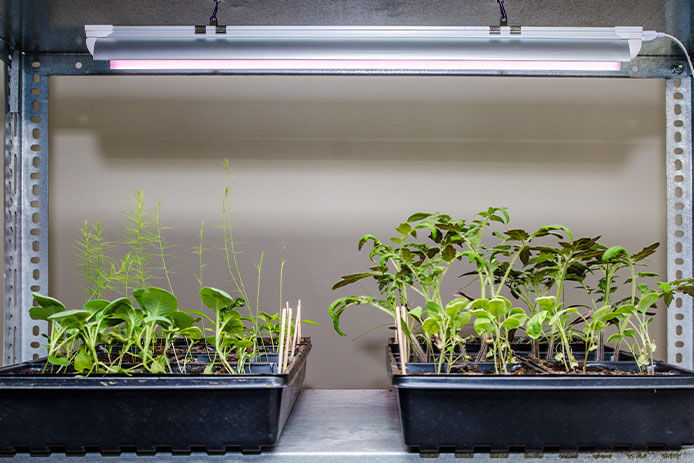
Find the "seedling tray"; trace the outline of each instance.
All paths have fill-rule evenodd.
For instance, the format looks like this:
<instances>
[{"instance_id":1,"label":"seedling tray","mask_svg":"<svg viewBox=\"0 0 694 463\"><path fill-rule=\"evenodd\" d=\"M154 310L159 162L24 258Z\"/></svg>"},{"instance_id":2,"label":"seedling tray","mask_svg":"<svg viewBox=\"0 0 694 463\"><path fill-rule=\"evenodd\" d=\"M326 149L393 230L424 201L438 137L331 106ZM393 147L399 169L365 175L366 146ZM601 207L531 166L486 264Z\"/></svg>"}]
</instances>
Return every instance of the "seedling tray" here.
<instances>
[{"instance_id":1,"label":"seedling tray","mask_svg":"<svg viewBox=\"0 0 694 463\"><path fill-rule=\"evenodd\" d=\"M634 375L636 368L633 362L600 362L601 366L625 371L625 375L566 375L542 373L519 375L471 374L435 374L433 364L408 364L408 375L402 375L393 355L398 346L390 345L387 350L387 366L397 393L404 441L411 450L425 453L452 450L458 452L501 451L571 451L649 449L679 449L684 445L694 444L694 372L658 362L655 376ZM481 363L480 371L494 368Z\"/></svg>"},{"instance_id":2,"label":"seedling tray","mask_svg":"<svg viewBox=\"0 0 694 463\"><path fill-rule=\"evenodd\" d=\"M235 376L227 375L139 375L135 376L109 375L82 377L17 373L37 368L37 362L30 362L0 369L0 454L57 452L78 453L97 451L104 453L169 451L174 452L206 451L213 453L238 450L253 454L275 445L289 416L304 381L307 356L311 348L310 338L304 338L296 356L284 375L265 373L276 370L274 364L259 363L251 366L251 374Z\"/></svg>"}]
</instances>

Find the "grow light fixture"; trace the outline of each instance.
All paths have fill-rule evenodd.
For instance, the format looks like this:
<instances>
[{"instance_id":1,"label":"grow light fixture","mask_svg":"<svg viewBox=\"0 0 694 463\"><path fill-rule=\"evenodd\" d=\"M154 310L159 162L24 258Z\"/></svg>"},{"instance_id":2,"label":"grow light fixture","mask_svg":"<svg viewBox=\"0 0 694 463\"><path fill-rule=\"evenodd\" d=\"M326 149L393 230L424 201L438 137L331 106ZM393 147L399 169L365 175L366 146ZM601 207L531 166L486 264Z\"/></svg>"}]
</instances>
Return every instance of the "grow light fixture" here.
<instances>
[{"instance_id":1,"label":"grow light fixture","mask_svg":"<svg viewBox=\"0 0 694 463\"><path fill-rule=\"evenodd\" d=\"M340 26L85 26L88 48L95 60L108 60L113 70L229 70L241 72L276 73L422 72L427 73L483 70L560 71L620 71L622 62L628 62L638 54L642 40L642 27L502 27Z\"/></svg>"}]
</instances>

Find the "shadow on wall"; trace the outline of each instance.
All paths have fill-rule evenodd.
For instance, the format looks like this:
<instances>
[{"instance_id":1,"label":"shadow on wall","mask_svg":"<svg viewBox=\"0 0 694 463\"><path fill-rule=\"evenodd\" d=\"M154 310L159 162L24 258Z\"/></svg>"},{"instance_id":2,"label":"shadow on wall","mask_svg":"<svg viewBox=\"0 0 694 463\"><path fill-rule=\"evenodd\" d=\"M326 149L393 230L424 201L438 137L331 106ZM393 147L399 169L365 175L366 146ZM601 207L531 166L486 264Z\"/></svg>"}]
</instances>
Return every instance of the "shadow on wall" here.
<instances>
[{"instance_id":1,"label":"shadow on wall","mask_svg":"<svg viewBox=\"0 0 694 463\"><path fill-rule=\"evenodd\" d=\"M83 220L103 222L109 239L118 239L122 207L140 187L150 201L162 200L162 221L171 227L170 240L178 244L174 287L184 307L197 307L196 260L188 248L196 245L200 219L207 223L209 255L206 283L228 288L218 232L220 195L224 183L221 160L230 157L235 176L232 193L237 240L242 243L241 270L253 287L261 249L265 252L262 293L263 306L272 311L279 300L279 260L286 259L284 298L294 301L301 296L307 317L322 323L307 329L314 341L306 384L310 387L335 388L385 387L388 383L384 367L384 340L390 334L385 326L351 343L352 338L387 321L379 311L356 309L345 316L343 329L351 336L342 339L334 333L326 309L334 298L365 290L356 286L333 292L329 288L343 274L360 271L368 265L368 256L356 252L356 242L364 232L390 237L394 227L415 210L441 210L464 218L491 205L508 206L515 226L529 228L548 223L565 223L579 236L601 233L607 242L631 249L665 239L663 140L663 82L630 80L269 77L219 78L63 77L51 79L50 285L53 295L73 305L80 304L79 280L73 269L72 243ZM651 266L653 271L665 273L663 249ZM663 318L655 329L658 346L665 346Z\"/></svg>"},{"instance_id":2,"label":"shadow on wall","mask_svg":"<svg viewBox=\"0 0 694 463\"><path fill-rule=\"evenodd\" d=\"M602 169L619 170L627 160L629 144L624 141L659 136L662 131L660 125L652 125L653 117L635 117L653 110L650 106L615 107L603 104L567 105L560 102L554 104L514 105L496 101L485 104L400 102L339 102L197 101L192 102L132 99L126 97L115 101L108 99L71 99L60 104L53 113L55 129L87 131L98 138L100 153L108 162L149 159L231 158L235 160L327 161L337 160L445 163L467 161L473 169L484 163L517 163L520 170L540 164L561 170L568 163L574 168L593 170L599 165ZM600 116L609 114L610 123Z\"/></svg>"}]
</instances>

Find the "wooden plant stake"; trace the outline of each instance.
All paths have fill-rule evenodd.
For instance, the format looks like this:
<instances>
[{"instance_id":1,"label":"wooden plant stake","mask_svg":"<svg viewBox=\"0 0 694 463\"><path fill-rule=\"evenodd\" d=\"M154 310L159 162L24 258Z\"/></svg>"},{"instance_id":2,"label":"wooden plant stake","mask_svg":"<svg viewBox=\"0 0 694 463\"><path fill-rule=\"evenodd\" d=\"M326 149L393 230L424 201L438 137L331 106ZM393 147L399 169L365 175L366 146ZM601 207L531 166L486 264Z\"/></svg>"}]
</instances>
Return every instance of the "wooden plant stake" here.
<instances>
[{"instance_id":1,"label":"wooden plant stake","mask_svg":"<svg viewBox=\"0 0 694 463\"><path fill-rule=\"evenodd\" d=\"M286 332L286 342L283 368L283 373L287 369L289 357L289 351L290 353L292 339L291 332L292 318L293 312L292 308L288 308Z\"/></svg>"},{"instance_id":2,"label":"wooden plant stake","mask_svg":"<svg viewBox=\"0 0 694 463\"><path fill-rule=\"evenodd\" d=\"M284 336L286 316L286 309L282 307L281 312L281 321L280 338L278 348L278 362L277 364L278 374L282 373L283 358Z\"/></svg>"},{"instance_id":3,"label":"wooden plant stake","mask_svg":"<svg viewBox=\"0 0 694 463\"><path fill-rule=\"evenodd\" d=\"M292 342L292 346L291 355L290 361L293 361L297 347L297 339L300 343L300 338L299 331L300 333L301 313L301 302L302 301L298 300L294 334Z\"/></svg>"},{"instance_id":4,"label":"wooden plant stake","mask_svg":"<svg viewBox=\"0 0 694 463\"><path fill-rule=\"evenodd\" d=\"M400 314L401 310L400 306L396 306L396 323L398 338L399 339L400 361L402 374L407 374L406 365L406 361L404 351L404 342L403 344L404 338L402 328L402 322Z\"/></svg>"}]
</instances>

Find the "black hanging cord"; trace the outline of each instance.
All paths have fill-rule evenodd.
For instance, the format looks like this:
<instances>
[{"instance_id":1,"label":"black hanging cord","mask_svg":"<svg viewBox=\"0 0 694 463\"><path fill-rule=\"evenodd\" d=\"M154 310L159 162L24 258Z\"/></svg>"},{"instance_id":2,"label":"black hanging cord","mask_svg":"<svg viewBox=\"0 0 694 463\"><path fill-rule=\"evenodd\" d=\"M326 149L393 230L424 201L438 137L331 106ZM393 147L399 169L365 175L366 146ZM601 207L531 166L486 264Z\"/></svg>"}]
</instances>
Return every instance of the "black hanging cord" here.
<instances>
[{"instance_id":1,"label":"black hanging cord","mask_svg":"<svg viewBox=\"0 0 694 463\"><path fill-rule=\"evenodd\" d=\"M500 11L500 26L507 26L507 15L504 4L504 0L497 0L498 5L499 3Z\"/></svg>"},{"instance_id":2,"label":"black hanging cord","mask_svg":"<svg viewBox=\"0 0 694 463\"><path fill-rule=\"evenodd\" d=\"M209 21L209 25L213 26L217 26L218 25L217 20L217 16L219 5L220 0L215 0L215 7Z\"/></svg>"}]
</instances>

